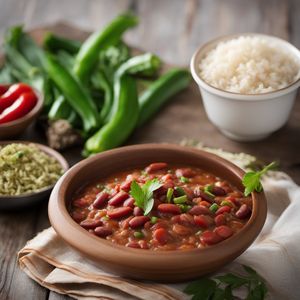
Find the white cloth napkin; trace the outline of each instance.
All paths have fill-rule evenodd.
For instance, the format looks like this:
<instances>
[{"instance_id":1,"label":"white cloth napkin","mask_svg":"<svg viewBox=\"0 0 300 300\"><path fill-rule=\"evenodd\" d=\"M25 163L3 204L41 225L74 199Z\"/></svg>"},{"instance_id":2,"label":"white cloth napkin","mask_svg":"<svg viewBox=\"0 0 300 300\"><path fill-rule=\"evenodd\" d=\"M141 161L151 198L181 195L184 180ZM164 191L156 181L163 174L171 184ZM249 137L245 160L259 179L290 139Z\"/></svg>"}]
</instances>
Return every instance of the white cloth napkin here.
<instances>
[{"instance_id":1,"label":"white cloth napkin","mask_svg":"<svg viewBox=\"0 0 300 300\"><path fill-rule=\"evenodd\" d=\"M121 278L102 271L100 267L89 261L62 241L56 234L52 228L48 228L30 241L18 254L18 261L21 268L29 276L43 286L62 294L67 294L77 299L138 299L151 300L190 299L181 291L186 284L179 284L167 285L134 281ZM268 203L268 214L266 223L261 233L253 244L239 257L223 269L221 273L230 271L235 272L240 270L240 264L246 264L255 269L267 282L269 292L268 299L283 300L300 300L300 256L299 252L300 244L300 188L285 173L275 172L279 178L266 178L263 183Z\"/></svg>"}]
</instances>

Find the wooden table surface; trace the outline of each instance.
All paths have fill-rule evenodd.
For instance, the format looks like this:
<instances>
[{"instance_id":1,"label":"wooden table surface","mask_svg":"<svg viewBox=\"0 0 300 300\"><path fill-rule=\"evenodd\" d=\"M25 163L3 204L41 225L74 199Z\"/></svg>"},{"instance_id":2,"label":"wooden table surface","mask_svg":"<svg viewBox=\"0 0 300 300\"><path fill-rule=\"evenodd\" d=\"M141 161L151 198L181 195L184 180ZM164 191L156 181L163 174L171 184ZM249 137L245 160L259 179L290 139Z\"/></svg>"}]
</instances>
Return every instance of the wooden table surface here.
<instances>
[{"instance_id":1,"label":"wooden table surface","mask_svg":"<svg viewBox=\"0 0 300 300\"><path fill-rule=\"evenodd\" d=\"M1 40L6 27L24 22L26 29L30 30L36 27L48 25L60 21L65 21L87 30L100 28L116 15L126 10L130 10L140 16L140 26L126 35L126 40L132 45L157 54L170 64L187 65L192 54L199 45L219 35L241 32L260 32L275 35L288 40L300 48L300 29L299 25L300 1L296 0L287 1L279 0L253 0L249 1L235 0L186 0L128 0L116 1L94 0L0 0L0 34ZM250 153L265 161L280 160L282 169L292 176L296 182L300 183L300 110L299 95L288 124L282 129L263 141L250 143L240 143L229 140L220 134L218 130L209 123L203 109L198 90L194 84L187 91L179 95L172 104L163 109L154 120L134 133L127 143L162 142L179 142L184 138L196 139L211 147L219 147L230 151ZM67 297L48 291L31 280L16 266L16 252L38 232L49 226L47 214L47 203L43 203L39 206L18 212L0 212L0 299L39 299L67 299ZM71 165L79 159L79 149L74 149L64 153ZM21 138L31 138L37 142L44 139L33 127ZM56 26L55 29L66 35L70 32L63 26Z\"/></svg>"}]
</instances>

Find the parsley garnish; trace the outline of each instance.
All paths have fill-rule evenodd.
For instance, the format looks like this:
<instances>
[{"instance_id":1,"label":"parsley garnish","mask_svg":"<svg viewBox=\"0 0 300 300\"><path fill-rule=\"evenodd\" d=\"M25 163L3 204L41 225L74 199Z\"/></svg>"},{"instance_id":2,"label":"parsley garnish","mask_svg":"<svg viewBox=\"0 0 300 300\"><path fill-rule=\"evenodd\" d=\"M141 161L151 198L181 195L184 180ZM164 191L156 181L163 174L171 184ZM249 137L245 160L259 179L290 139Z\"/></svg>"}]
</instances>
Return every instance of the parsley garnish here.
<instances>
[{"instance_id":1,"label":"parsley garnish","mask_svg":"<svg viewBox=\"0 0 300 300\"><path fill-rule=\"evenodd\" d=\"M184 290L185 293L189 295L193 295L192 300L232 300L236 299L233 293L234 290L238 288L243 288L247 290L247 295L246 300L263 300L267 294L267 288L263 278L258 275L255 270L247 266L243 265L244 270L248 273L244 276L238 275L232 273L228 273L224 275L216 277L212 279L204 277L188 284Z\"/></svg>"},{"instance_id":2,"label":"parsley garnish","mask_svg":"<svg viewBox=\"0 0 300 300\"><path fill-rule=\"evenodd\" d=\"M154 204L153 193L153 192L158 189L163 185L157 180L159 179L155 178L151 180L148 180L142 187L135 181L132 182L130 192L131 196L135 199L135 205L139 207L144 210L144 215L148 215L152 209Z\"/></svg>"},{"instance_id":3,"label":"parsley garnish","mask_svg":"<svg viewBox=\"0 0 300 300\"><path fill-rule=\"evenodd\" d=\"M257 172L251 171L246 173L243 178L242 182L245 188L244 193L245 197L246 196L250 195L252 191L261 192L263 189L262 185L260 181L260 180L262 176L263 175L268 171L277 168L278 164L277 162L272 162L261 170Z\"/></svg>"}]
</instances>

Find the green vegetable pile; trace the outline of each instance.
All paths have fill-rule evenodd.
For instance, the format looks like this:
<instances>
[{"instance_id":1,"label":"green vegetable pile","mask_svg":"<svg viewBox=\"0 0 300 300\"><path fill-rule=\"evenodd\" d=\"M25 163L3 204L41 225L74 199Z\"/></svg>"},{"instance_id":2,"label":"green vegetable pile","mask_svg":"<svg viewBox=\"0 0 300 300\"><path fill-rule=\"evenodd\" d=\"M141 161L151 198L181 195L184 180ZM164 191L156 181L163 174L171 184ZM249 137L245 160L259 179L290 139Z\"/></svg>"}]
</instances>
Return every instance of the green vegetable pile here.
<instances>
[{"instance_id":1,"label":"green vegetable pile","mask_svg":"<svg viewBox=\"0 0 300 300\"><path fill-rule=\"evenodd\" d=\"M130 48L121 40L124 32L138 24L137 18L129 13L117 17L101 31L94 32L82 44L77 41L56 36L50 33L45 37L42 48L37 45L28 34L26 34L20 26L10 28L5 37L4 48L6 59L5 63L0 72L0 83L24 82L31 85L43 93L45 98L44 113L51 120L66 120L75 130L79 131L85 141L84 154L89 155L116 147L124 143L135 128L143 125L174 95L188 86L190 79L189 71L182 69L173 69L158 77L161 61L157 56L149 53L131 57Z\"/></svg>"},{"instance_id":2,"label":"green vegetable pile","mask_svg":"<svg viewBox=\"0 0 300 300\"><path fill-rule=\"evenodd\" d=\"M234 291L238 289L243 290L248 295L242 299L249 300L264 300L268 292L267 287L263 278L254 270L250 266L243 265L243 268L247 275L241 275L230 273L225 274L221 276L217 276L213 279L205 277L195 281L188 284L184 290L185 293L192 296L191 300L228 300L241 299L234 296Z\"/></svg>"}]
</instances>

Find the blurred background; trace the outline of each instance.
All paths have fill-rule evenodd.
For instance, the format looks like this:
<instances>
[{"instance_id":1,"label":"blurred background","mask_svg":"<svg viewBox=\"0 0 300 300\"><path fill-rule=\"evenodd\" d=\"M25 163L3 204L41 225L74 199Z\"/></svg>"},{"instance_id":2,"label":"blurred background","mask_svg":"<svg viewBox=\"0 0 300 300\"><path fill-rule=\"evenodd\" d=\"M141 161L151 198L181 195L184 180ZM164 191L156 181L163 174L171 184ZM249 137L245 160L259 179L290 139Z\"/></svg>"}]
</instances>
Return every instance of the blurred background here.
<instances>
[{"instance_id":1,"label":"blurred background","mask_svg":"<svg viewBox=\"0 0 300 300\"><path fill-rule=\"evenodd\" d=\"M188 64L192 54L198 46L214 37L226 34L241 32L258 32L271 34L291 41L295 46L300 47L300 34L296 31L299 26L300 0L190 0L103 0L0 0L0 38L2 39L5 29L12 25L18 24L25 24L25 29L31 29L39 26L52 24L59 21L67 22L87 30L94 30L100 28L119 13L130 10L140 16L140 25L130 32L127 36L127 41L134 46L156 53L167 62L180 65Z\"/></svg>"}]
</instances>

